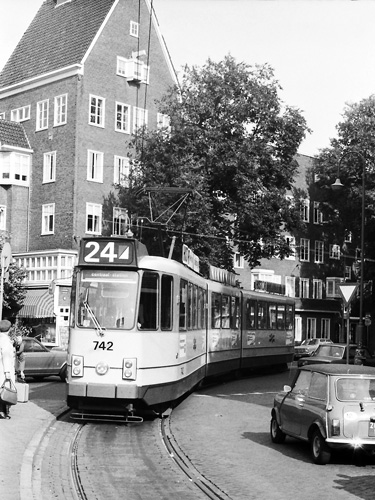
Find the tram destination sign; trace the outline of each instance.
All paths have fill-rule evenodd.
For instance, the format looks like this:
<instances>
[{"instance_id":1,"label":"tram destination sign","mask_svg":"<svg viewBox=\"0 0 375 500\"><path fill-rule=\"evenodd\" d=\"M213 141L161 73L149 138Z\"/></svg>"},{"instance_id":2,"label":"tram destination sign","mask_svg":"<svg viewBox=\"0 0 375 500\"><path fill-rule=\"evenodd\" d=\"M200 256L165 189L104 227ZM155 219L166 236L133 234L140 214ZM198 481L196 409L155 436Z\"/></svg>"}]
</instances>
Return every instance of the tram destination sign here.
<instances>
[{"instance_id":1,"label":"tram destination sign","mask_svg":"<svg viewBox=\"0 0 375 500\"><path fill-rule=\"evenodd\" d=\"M110 266L133 266L137 265L137 257L135 240L118 238L98 238L86 239L86 238L81 241L79 265Z\"/></svg>"}]
</instances>

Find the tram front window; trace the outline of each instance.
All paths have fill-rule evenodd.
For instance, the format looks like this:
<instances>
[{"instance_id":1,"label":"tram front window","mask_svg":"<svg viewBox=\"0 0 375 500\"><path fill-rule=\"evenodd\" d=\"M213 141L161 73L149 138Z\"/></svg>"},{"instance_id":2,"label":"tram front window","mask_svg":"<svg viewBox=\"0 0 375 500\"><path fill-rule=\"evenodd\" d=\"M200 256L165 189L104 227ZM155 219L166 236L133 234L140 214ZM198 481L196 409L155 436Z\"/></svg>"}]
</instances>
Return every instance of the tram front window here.
<instances>
[{"instance_id":1,"label":"tram front window","mask_svg":"<svg viewBox=\"0 0 375 500\"><path fill-rule=\"evenodd\" d=\"M82 327L104 329L130 329L134 327L136 316L136 302L138 282L138 274L135 272L109 271L102 272L83 270L78 286L79 298L78 316L77 320L78 326Z\"/></svg>"}]
</instances>

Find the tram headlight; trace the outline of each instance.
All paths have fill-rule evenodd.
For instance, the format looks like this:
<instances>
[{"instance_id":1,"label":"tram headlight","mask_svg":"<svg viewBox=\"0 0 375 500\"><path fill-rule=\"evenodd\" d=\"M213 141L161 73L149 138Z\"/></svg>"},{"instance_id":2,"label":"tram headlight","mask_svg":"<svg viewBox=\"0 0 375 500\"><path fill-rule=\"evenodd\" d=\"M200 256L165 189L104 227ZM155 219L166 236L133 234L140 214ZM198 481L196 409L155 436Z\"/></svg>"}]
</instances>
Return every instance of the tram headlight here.
<instances>
[{"instance_id":1,"label":"tram headlight","mask_svg":"<svg viewBox=\"0 0 375 500\"><path fill-rule=\"evenodd\" d=\"M137 359L135 358L127 358L123 360L123 363L122 378L128 380L136 380L137 364Z\"/></svg>"},{"instance_id":2,"label":"tram headlight","mask_svg":"<svg viewBox=\"0 0 375 500\"><path fill-rule=\"evenodd\" d=\"M106 374L109 370L109 366L107 363L103 362L99 362L96 366L95 369L96 373L101 376Z\"/></svg>"},{"instance_id":3,"label":"tram headlight","mask_svg":"<svg viewBox=\"0 0 375 500\"><path fill-rule=\"evenodd\" d=\"M84 373L84 360L83 356L72 355L72 377L83 377Z\"/></svg>"}]
</instances>

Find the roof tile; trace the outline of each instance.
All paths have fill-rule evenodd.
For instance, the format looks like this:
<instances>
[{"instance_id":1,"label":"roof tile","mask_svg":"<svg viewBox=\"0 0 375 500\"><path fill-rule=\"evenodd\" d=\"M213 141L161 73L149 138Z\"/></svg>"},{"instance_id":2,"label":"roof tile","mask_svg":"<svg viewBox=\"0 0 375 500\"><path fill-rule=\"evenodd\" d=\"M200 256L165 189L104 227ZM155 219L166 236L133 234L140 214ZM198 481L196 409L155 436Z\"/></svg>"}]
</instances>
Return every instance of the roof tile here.
<instances>
[{"instance_id":1,"label":"roof tile","mask_svg":"<svg viewBox=\"0 0 375 500\"><path fill-rule=\"evenodd\" d=\"M20 123L6 120L0 120L0 144L5 144L11 146L23 148L30 149L30 145L27 136L23 127Z\"/></svg>"},{"instance_id":2,"label":"roof tile","mask_svg":"<svg viewBox=\"0 0 375 500\"><path fill-rule=\"evenodd\" d=\"M45 0L4 67L0 75L0 88L10 86L35 77L81 62L84 56L115 0L73 0L56 7L56 0Z\"/></svg>"}]
</instances>

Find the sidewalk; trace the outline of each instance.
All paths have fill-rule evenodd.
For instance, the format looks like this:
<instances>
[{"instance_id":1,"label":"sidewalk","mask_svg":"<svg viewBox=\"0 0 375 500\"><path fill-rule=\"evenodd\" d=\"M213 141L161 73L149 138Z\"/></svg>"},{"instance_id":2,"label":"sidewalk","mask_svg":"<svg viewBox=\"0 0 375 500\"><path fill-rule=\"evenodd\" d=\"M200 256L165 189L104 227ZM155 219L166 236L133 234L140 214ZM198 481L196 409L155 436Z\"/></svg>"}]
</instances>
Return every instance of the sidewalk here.
<instances>
[{"instance_id":1,"label":"sidewalk","mask_svg":"<svg viewBox=\"0 0 375 500\"><path fill-rule=\"evenodd\" d=\"M56 419L55 411L51 412L44 409L31 401L24 403L18 403L10 409L11 420L0 420L0 495L2 500L28 500L30 497L30 493L32 473L32 463L33 457L48 427Z\"/></svg>"}]
</instances>

